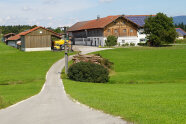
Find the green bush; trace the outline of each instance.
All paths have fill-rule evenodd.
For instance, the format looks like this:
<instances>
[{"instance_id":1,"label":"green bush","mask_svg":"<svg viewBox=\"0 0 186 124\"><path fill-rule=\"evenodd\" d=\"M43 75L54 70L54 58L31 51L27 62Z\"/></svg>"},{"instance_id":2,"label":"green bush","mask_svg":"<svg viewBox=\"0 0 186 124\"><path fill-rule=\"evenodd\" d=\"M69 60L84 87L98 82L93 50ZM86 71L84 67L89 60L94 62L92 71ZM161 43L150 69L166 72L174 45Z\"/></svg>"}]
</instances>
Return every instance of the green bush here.
<instances>
[{"instance_id":1,"label":"green bush","mask_svg":"<svg viewBox=\"0 0 186 124\"><path fill-rule=\"evenodd\" d=\"M129 46L129 43L126 43L121 45L123 46L126 47L124 46Z\"/></svg>"},{"instance_id":2,"label":"green bush","mask_svg":"<svg viewBox=\"0 0 186 124\"><path fill-rule=\"evenodd\" d=\"M106 42L105 40L106 46L110 46L108 47L113 46L117 45L117 38L116 37L111 35L112 36L108 36Z\"/></svg>"},{"instance_id":3,"label":"green bush","mask_svg":"<svg viewBox=\"0 0 186 124\"><path fill-rule=\"evenodd\" d=\"M139 46L147 46L147 44L145 43L138 43Z\"/></svg>"},{"instance_id":4,"label":"green bush","mask_svg":"<svg viewBox=\"0 0 186 124\"><path fill-rule=\"evenodd\" d=\"M130 43L130 46L135 46L135 43Z\"/></svg>"},{"instance_id":5,"label":"green bush","mask_svg":"<svg viewBox=\"0 0 186 124\"><path fill-rule=\"evenodd\" d=\"M87 82L100 83L104 83L109 81L109 72L106 68L101 65L96 64L88 62L78 62L80 63L73 64L73 65L69 67L68 73L68 77L72 80L83 82Z\"/></svg>"}]
</instances>

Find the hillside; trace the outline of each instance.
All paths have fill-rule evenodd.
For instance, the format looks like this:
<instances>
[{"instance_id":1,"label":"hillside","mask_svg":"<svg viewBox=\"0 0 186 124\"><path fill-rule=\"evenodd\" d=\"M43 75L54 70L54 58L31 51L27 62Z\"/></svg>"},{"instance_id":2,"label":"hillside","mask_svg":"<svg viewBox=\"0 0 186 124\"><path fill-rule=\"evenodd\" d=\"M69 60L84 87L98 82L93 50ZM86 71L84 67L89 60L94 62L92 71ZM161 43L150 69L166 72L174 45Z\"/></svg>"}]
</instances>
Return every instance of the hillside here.
<instances>
[{"instance_id":1,"label":"hillside","mask_svg":"<svg viewBox=\"0 0 186 124\"><path fill-rule=\"evenodd\" d=\"M174 17L173 18L175 24L179 24L183 22L186 26L186 16L176 16Z\"/></svg>"}]
</instances>

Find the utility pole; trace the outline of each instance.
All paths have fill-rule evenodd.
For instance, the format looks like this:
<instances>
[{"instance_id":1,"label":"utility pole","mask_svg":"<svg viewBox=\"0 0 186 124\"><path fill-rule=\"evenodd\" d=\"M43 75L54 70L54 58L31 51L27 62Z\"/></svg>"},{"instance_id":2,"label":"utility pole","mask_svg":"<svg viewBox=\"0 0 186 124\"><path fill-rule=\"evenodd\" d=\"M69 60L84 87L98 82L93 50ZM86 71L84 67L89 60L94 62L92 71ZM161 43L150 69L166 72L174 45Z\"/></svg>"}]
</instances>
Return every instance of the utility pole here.
<instances>
[{"instance_id":1,"label":"utility pole","mask_svg":"<svg viewBox=\"0 0 186 124\"><path fill-rule=\"evenodd\" d=\"M65 74L68 74L68 53L67 46L68 44L66 39L67 37L67 27L62 27L64 28L64 32L65 36L64 35L65 45Z\"/></svg>"}]
</instances>

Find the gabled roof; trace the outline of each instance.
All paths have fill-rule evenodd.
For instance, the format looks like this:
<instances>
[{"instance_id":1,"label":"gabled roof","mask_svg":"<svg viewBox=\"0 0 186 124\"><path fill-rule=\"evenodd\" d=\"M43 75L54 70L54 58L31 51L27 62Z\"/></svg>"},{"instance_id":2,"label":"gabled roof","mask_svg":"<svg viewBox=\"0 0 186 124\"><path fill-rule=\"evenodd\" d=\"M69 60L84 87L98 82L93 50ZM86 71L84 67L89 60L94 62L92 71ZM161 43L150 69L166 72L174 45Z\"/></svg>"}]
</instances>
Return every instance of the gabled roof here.
<instances>
[{"instance_id":1,"label":"gabled roof","mask_svg":"<svg viewBox=\"0 0 186 124\"><path fill-rule=\"evenodd\" d=\"M121 15L116 15L114 16L109 16L102 18L88 21L80 22L79 22L75 24L71 27L70 27L68 31L70 32L72 31L76 31L90 29L103 28L114 21L120 17L122 17L126 19L132 23L138 26L138 27L142 27L145 23L145 19L150 16L152 15L125 15L127 16ZM154 16L153 14L152 16Z\"/></svg>"},{"instance_id":2,"label":"gabled roof","mask_svg":"<svg viewBox=\"0 0 186 124\"><path fill-rule=\"evenodd\" d=\"M21 33L18 34L7 39L7 41L9 41L20 40L21 38Z\"/></svg>"},{"instance_id":3,"label":"gabled roof","mask_svg":"<svg viewBox=\"0 0 186 124\"><path fill-rule=\"evenodd\" d=\"M24 36L40 28L41 28L50 32L54 34L54 36L59 37L57 38L61 38L60 35L55 32L40 26L36 27L27 31L23 32L20 33L12 37L11 37L8 39L6 40L18 40L22 37L20 36Z\"/></svg>"},{"instance_id":4,"label":"gabled roof","mask_svg":"<svg viewBox=\"0 0 186 124\"><path fill-rule=\"evenodd\" d=\"M7 33L9 34L5 34L4 37L6 37L12 35L17 35L14 33Z\"/></svg>"},{"instance_id":5,"label":"gabled roof","mask_svg":"<svg viewBox=\"0 0 186 124\"><path fill-rule=\"evenodd\" d=\"M84 21L82 22L78 22L69 28L68 31L70 31L81 30L81 26L82 27L89 21Z\"/></svg>"},{"instance_id":6,"label":"gabled roof","mask_svg":"<svg viewBox=\"0 0 186 124\"><path fill-rule=\"evenodd\" d=\"M186 34L186 33L183 29L179 28L176 28L176 32L183 36L185 36Z\"/></svg>"}]
</instances>

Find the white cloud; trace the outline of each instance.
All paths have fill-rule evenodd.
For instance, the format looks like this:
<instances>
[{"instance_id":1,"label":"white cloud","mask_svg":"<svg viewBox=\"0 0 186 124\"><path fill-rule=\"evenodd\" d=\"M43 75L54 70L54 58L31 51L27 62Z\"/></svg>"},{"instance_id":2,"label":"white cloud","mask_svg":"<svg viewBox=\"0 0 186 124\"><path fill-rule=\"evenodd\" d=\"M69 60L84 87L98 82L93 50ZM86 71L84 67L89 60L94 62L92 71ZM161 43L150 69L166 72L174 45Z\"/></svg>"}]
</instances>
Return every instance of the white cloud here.
<instances>
[{"instance_id":1,"label":"white cloud","mask_svg":"<svg viewBox=\"0 0 186 124\"><path fill-rule=\"evenodd\" d=\"M25 6L21 9L24 11L31 11L33 9L31 7Z\"/></svg>"},{"instance_id":2,"label":"white cloud","mask_svg":"<svg viewBox=\"0 0 186 124\"><path fill-rule=\"evenodd\" d=\"M70 17L80 17L73 14L79 12L84 11L87 9L91 9L93 5L91 1L83 0L79 0L77 3L77 0L67 0L69 1L63 0L26 0L28 1L23 1L18 3L8 2L4 2L0 1L0 13L1 17L0 21L0 25L20 25L18 24L25 25L35 25L35 24L43 26L49 26L55 27L67 25L71 25L78 21L79 20L75 18L73 19ZM9 9L7 9L7 6L9 6Z\"/></svg>"},{"instance_id":3,"label":"white cloud","mask_svg":"<svg viewBox=\"0 0 186 124\"><path fill-rule=\"evenodd\" d=\"M100 2L105 3L111 2L115 0L99 0Z\"/></svg>"}]
</instances>

